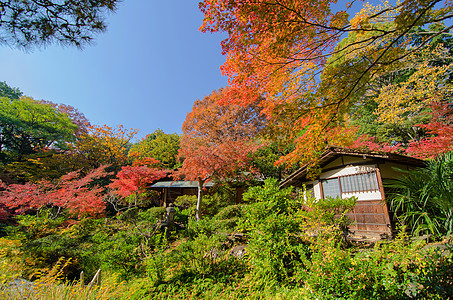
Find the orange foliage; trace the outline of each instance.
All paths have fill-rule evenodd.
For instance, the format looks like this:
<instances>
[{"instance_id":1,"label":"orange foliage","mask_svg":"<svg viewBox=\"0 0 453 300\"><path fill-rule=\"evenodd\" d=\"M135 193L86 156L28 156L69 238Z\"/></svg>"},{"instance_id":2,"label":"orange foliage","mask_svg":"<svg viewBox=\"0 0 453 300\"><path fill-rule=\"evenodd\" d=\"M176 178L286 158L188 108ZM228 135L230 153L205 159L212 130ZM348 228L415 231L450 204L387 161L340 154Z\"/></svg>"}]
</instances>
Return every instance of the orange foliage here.
<instances>
[{"instance_id":1,"label":"orange foliage","mask_svg":"<svg viewBox=\"0 0 453 300\"><path fill-rule=\"evenodd\" d=\"M227 60L221 69L224 75L229 76L229 82L232 87L228 100L243 103L252 103L261 95L265 96L267 100L271 101L286 89L291 89L293 93L292 97L298 97L297 89L306 82L307 74L318 65L323 65L326 60L325 52L332 52L341 35L342 29L347 23L347 14L343 11L333 13L330 9L330 5L336 0L319 0L247 1L215 0L206 0L200 3L200 9L205 14L204 23L199 30L206 32L226 31L229 35L222 43L223 54L227 54Z\"/></svg>"},{"instance_id":2,"label":"orange foliage","mask_svg":"<svg viewBox=\"0 0 453 300\"><path fill-rule=\"evenodd\" d=\"M265 99L263 106L272 123L275 139L288 138L296 141L296 150L283 160L292 162L309 160L327 144L349 146L355 138L356 128L349 126L348 115L352 107L357 104L357 97L363 94L367 83L375 76L399 67L398 62L408 54L405 48L410 40L409 32L414 28L451 18L453 9L451 0L435 7L437 0L408 0L391 7L387 2L381 6L374 7L368 4L350 22L345 9L334 13L331 8L337 0L255 0L203 0L199 6L204 15L204 22L200 29L204 32L225 32L229 35L222 43L223 52L226 56L226 62L221 68L223 74L228 76L231 88L225 93L222 102L246 105L255 102L262 95ZM351 40L347 43L338 45L339 39L346 37ZM436 35L423 36L423 43Z\"/></svg>"},{"instance_id":3,"label":"orange foliage","mask_svg":"<svg viewBox=\"0 0 453 300\"><path fill-rule=\"evenodd\" d=\"M88 127L88 133L80 135L74 146L74 150L77 154L82 156L89 164L91 166L97 167L102 164L110 164L116 166L120 166L126 164L128 160L129 143L132 138L137 134L138 130L134 129L126 129L122 124L116 128L110 127L106 125L101 126L93 125Z\"/></svg>"},{"instance_id":4,"label":"orange foliage","mask_svg":"<svg viewBox=\"0 0 453 300\"><path fill-rule=\"evenodd\" d=\"M235 105L222 106L218 104L219 99L223 98L227 90L222 89L201 100L195 101L192 111L188 114L183 125L183 136L181 140L180 156L184 157L184 162L179 174L183 174L188 180L207 180L213 177L222 178L235 176L237 171L245 169L250 161L248 154L258 149L259 145L254 141L254 137L262 130L265 124L265 119L258 105L252 104L247 106Z\"/></svg>"}]
</instances>

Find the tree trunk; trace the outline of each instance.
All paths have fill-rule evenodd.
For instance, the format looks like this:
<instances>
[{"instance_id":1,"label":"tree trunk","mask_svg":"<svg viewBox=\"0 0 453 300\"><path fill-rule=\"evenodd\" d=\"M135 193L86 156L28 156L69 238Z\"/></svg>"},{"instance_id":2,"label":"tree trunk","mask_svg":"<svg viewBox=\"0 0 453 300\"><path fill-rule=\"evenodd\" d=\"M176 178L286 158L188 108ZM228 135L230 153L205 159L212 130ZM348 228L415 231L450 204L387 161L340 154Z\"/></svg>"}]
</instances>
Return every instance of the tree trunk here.
<instances>
[{"instance_id":1,"label":"tree trunk","mask_svg":"<svg viewBox=\"0 0 453 300\"><path fill-rule=\"evenodd\" d=\"M201 218L200 215L200 211L202 202L203 192L203 187L205 180L203 180L199 178L198 181L198 195L196 209L196 219L198 222Z\"/></svg>"}]
</instances>

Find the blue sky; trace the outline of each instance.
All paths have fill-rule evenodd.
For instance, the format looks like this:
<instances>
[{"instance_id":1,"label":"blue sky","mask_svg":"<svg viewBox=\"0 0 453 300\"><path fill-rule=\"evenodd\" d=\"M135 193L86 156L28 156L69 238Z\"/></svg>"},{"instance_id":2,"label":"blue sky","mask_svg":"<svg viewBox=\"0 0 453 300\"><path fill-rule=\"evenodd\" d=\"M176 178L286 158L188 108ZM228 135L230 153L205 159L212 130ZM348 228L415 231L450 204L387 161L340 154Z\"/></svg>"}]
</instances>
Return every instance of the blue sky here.
<instances>
[{"instance_id":1,"label":"blue sky","mask_svg":"<svg viewBox=\"0 0 453 300\"><path fill-rule=\"evenodd\" d=\"M93 45L87 46L82 50L70 47L51 46L44 49L36 49L29 53L6 47L0 47L0 81L6 81L8 85L19 88L26 95L39 100L43 99L73 106L83 113L93 124L115 126L122 124L126 127L140 129L138 137L143 137L159 128L168 133L181 133L181 126L194 101L210 94L212 90L219 89L227 84L227 79L221 75L219 67L226 59L221 54L220 41L225 37L220 34L200 33L198 29L202 22L203 16L198 8L198 0L126 0L120 3L116 13L107 16L108 31L97 36Z\"/></svg>"}]
</instances>

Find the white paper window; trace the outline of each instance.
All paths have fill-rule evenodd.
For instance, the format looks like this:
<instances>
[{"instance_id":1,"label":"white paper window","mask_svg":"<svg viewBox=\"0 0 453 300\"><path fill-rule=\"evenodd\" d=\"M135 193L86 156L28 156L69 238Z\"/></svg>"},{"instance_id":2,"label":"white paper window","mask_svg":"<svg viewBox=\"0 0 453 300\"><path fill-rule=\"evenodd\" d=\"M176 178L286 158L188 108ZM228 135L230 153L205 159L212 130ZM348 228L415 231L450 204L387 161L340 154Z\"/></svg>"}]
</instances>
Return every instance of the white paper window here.
<instances>
[{"instance_id":1,"label":"white paper window","mask_svg":"<svg viewBox=\"0 0 453 300\"><path fill-rule=\"evenodd\" d=\"M377 179L377 174L373 170L373 172L358 174L344 176L332 178L321 180L324 198L329 197L334 197L341 196L342 193L347 193L368 192L380 190Z\"/></svg>"}]
</instances>

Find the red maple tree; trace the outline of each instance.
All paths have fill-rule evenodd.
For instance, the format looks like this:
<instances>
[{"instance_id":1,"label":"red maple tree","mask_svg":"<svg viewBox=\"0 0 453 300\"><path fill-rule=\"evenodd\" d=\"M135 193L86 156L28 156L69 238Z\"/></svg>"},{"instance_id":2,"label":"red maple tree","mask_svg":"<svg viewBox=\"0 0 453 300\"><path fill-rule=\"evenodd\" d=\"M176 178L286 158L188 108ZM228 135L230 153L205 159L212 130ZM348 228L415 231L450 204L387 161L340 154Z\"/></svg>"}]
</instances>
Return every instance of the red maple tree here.
<instances>
[{"instance_id":1,"label":"red maple tree","mask_svg":"<svg viewBox=\"0 0 453 300\"><path fill-rule=\"evenodd\" d=\"M4 186L4 190L0 192L0 203L12 210L18 215L30 210L39 210L47 206L53 206L57 209L53 217L57 217L63 209L67 210L70 214L80 217L84 215L96 216L104 213L105 204L102 199L102 195L104 188L93 183L93 181L111 174L105 171L107 166L105 165L91 171L83 177L80 171L71 172L63 176L56 182L43 180L38 183L14 184Z\"/></svg>"},{"instance_id":2,"label":"red maple tree","mask_svg":"<svg viewBox=\"0 0 453 300\"><path fill-rule=\"evenodd\" d=\"M151 184L159 179L165 177L169 171L161 170L156 168L152 168L147 165L139 165L136 160L136 164L132 166L123 166L117 175L117 178L113 180L109 186L113 191L113 193L119 196L124 199L125 198L132 195L134 196L135 205L137 205L137 199L138 195L144 192ZM142 160L143 164L144 163L156 164L158 162L154 159L151 158ZM129 207L133 203L129 202Z\"/></svg>"},{"instance_id":3,"label":"red maple tree","mask_svg":"<svg viewBox=\"0 0 453 300\"><path fill-rule=\"evenodd\" d=\"M200 211L203 187L206 182L213 179L233 178L240 171L249 168L250 157L248 154L257 150L260 146L255 140L255 136L265 127L265 118L261 113L261 109L257 103L243 106L231 104L223 106L218 103L229 90L223 88L200 100L195 101L192 111L187 116L182 128L183 132L181 143L180 156L184 158L183 166L175 175L184 175L186 179L198 182L198 198L195 218L200 219Z\"/></svg>"},{"instance_id":4,"label":"red maple tree","mask_svg":"<svg viewBox=\"0 0 453 300\"><path fill-rule=\"evenodd\" d=\"M453 110L450 102L438 102L431 104L431 111L432 119L430 123L418 126L425 129L430 136L425 138L420 141L412 141L407 149L407 153L413 156L424 159L428 158L432 158L440 154L453 150Z\"/></svg>"}]
</instances>

